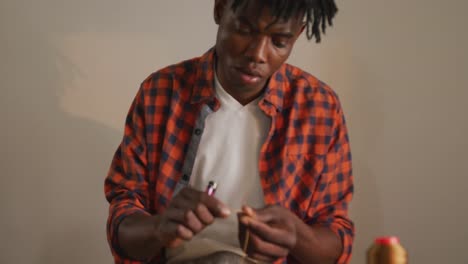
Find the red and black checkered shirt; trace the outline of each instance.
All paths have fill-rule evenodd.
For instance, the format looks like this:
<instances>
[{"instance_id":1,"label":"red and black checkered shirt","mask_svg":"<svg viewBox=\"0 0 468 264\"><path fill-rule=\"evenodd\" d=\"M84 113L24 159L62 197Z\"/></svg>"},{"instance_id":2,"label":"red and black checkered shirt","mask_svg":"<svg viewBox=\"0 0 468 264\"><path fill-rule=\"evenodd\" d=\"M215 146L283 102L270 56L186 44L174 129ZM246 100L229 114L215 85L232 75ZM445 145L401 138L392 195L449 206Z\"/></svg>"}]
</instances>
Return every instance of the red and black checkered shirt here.
<instances>
[{"instance_id":1,"label":"red and black checkered shirt","mask_svg":"<svg viewBox=\"0 0 468 264\"><path fill-rule=\"evenodd\" d=\"M261 149L259 161L259 173L264 194L264 201L266 205L277 204L291 210L307 224L327 226L341 238L343 245L343 252L337 263L349 263L355 227L348 217L348 206L353 194L353 182L350 147L343 112L337 96L328 86L309 74L291 65L284 64L270 79L259 105L260 109L271 118L271 126L266 140ZM203 106L208 105L214 112L221 106L215 96L214 81L214 50L210 50L201 57L185 61L165 68L154 73L143 82L127 116L124 137L115 154L108 176L105 181L105 195L110 204L107 228L108 239L116 263L144 263L140 261L127 259L118 244L117 231L120 222L127 216L136 212L141 212L152 215L161 213L167 208L177 183L181 180L184 162L194 131L195 123ZM292 257L277 263L295 263Z\"/></svg>"}]
</instances>

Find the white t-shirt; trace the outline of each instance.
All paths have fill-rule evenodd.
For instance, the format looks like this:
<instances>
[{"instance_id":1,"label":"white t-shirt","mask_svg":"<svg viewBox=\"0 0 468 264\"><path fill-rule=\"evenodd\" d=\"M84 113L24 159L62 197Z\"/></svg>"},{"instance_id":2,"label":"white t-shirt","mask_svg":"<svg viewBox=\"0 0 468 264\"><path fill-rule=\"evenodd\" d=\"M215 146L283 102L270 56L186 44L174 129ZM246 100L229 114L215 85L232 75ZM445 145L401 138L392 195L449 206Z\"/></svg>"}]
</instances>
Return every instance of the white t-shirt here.
<instances>
[{"instance_id":1,"label":"white t-shirt","mask_svg":"<svg viewBox=\"0 0 468 264\"><path fill-rule=\"evenodd\" d=\"M213 253L222 250L231 251L243 255L238 239L238 230L237 213L244 204L257 208L264 206L263 190L261 186L258 166L260 150L267 137L271 122L270 118L262 112L258 105L260 97L244 106L235 99L224 90L215 75L215 83L216 95L221 105L220 109L206 117L204 131L197 152L189 184L195 189L204 190L209 181L214 181L218 184L215 196L231 209L231 216L226 219L216 219L214 223L195 236L191 241L186 242L180 248L168 250L169 262L190 259Z\"/></svg>"}]
</instances>

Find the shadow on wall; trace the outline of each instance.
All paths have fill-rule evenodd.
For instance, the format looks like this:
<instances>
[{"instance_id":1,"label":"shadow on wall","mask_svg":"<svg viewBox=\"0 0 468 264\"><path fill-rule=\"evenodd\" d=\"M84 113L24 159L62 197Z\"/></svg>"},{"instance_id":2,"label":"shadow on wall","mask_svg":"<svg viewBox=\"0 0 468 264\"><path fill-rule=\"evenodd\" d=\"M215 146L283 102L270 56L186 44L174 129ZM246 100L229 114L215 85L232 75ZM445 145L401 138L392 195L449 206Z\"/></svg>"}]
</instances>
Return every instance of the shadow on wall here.
<instances>
[{"instance_id":1,"label":"shadow on wall","mask_svg":"<svg viewBox=\"0 0 468 264\"><path fill-rule=\"evenodd\" d=\"M49 43L51 37L46 33L35 31L33 25L17 26L7 34L6 50L4 58L6 74L2 79L2 115L6 114L5 118L6 122L6 138L2 136L6 150L2 155L2 189L1 193L2 215L1 223L3 236L0 249L0 263L110 263L111 259L106 240L105 224L108 211L103 192L103 183L114 151L121 137L121 132L92 121L75 117L62 111L59 106L59 100L64 89L76 73L76 68Z\"/></svg>"},{"instance_id":2,"label":"shadow on wall","mask_svg":"<svg viewBox=\"0 0 468 264\"><path fill-rule=\"evenodd\" d=\"M106 240L105 229L108 208L103 195L103 183L113 154L122 136L122 132L96 122L71 115L59 106L66 87L70 87L74 78L87 78L80 75L83 71L62 53L57 45L57 41L75 33L85 33L108 34L125 32L165 37L151 40L164 46L173 45L173 37L184 40L200 36L199 32L186 27L186 23L178 23L178 29L185 28L184 35L178 30L168 30L165 22L174 18L167 11L170 7L182 18L194 13L201 14L207 4L211 7L212 3L200 4L185 0L183 6L191 4L191 8L181 10L171 2L140 1L136 4L125 0L112 0L97 1L85 0L76 2L53 0L42 1L20 0L1 3L0 27L2 39L0 70L0 82L2 90L0 115L5 126L0 132L3 140L0 161L2 172L0 199L3 216L0 220L1 235L4 239L0 243L0 263L110 263L111 259ZM113 98L102 98L103 109ZM193 43L206 49L204 42ZM86 87L73 87L73 89L83 89ZM128 98L128 107L132 98ZM180 46L185 45L181 40Z\"/></svg>"}]
</instances>

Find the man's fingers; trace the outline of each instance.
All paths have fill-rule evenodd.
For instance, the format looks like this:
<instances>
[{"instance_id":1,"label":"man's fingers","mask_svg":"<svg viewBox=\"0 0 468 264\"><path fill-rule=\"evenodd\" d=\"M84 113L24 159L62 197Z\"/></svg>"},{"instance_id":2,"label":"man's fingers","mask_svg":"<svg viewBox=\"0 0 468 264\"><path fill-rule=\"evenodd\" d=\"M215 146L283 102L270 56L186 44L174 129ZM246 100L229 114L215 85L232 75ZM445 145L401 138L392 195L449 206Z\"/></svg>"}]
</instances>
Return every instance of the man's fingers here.
<instances>
[{"instance_id":1,"label":"man's fingers","mask_svg":"<svg viewBox=\"0 0 468 264\"><path fill-rule=\"evenodd\" d=\"M276 217L278 216L278 212L277 212L275 207L271 206L259 209L254 209L248 206L244 205L242 208L242 210L245 214L254 218L262 222L268 223L271 222L277 222Z\"/></svg>"},{"instance_id":2,"label":"man's fingers","mask_svg":"<svg viewBox=\"0 0 468 264\"><path fill-rule=\"evenodd\" d=\"M167 219L171 221L176 221L174 222L182 223L184 218L184 210L177 208L171 208L173 209L168 209L165 213Z\"/></svg>"},{"instance_id":3,"label":"man's fingers","mask_svg":"<svg viewBox=\"0 0 468 264\"><path fill-rule=\"evenodd\" d=\"M184 188L179 194L172 199L170 206L165 213L165 216L167 223L161 232L186 240L189 240L196 234L200 232L208 225L213 223L215 217L225 217L229 215L230 211L225 205L218 200L202 192L189 188Z\"/></svg>"},{"instance_id":4,"label":"man's fingers","mask_svg":"<svg viewBox=\"0 0 468 264\"><path fill-rule=\"evenodd\" d=\"M272 262L279 258L287 256L289 252L289 249L281 243L278 243L279 239L284 239L275 236L287 236L286 231L282 230L279 231L269 226L265 223L263 223L248 215L243 208L243 212L238 213L239 221L239 240L241 247L248 255L250 257L261 261Z\"/></svg>"},{"instance_id":5,"label":"man's fingers","mask_svg":"<svg viewBox=\"0 0 468 264\"><path fill-rule=\"evenodd\" d=\"M264 240L253 232L250 232L248 239L244 243L248 243L247 248L247 254L251 257L258 260L271 262L279 258L284 257L288 255L289 251L288 249L279 245L274 244Z\"/></svg>"},{"instance_id":6,"label":"man's fingers","mask_svg":"<svg viewBox=\"0 0 468 264\"><path fill-rule=\"evenodd\" d=\"M214 217L205 205L201 203L200 203L196 205L194 209L193 209L198 218L204 225L208 225L213 223L214 219Z\"/></svg>"},{"instance_id":7,"label":"man's fingers","mask_svg":"<svg viewBox=\"0 0 468 264\"><path fill-rule=\"evenodd\" d=\"M223 203L214 197L207 194L208 193L198 191L190 188L186 188L181 191L181 195L188 204L189 208L195 211L197 208L198 203L202 203L214 217L222 217L224 218L230 215L230 211L228 207Z\"/></svg>"},{"instance_id":8,"label":"man's fingers","mask_svg":"<svg viewBox=\"0 0 468 264\"><path fill-rule=\"evenodd\" d=\"M204 228L204 224L202 224L198 217L197 217L193 211L189 210L190 211L186 211L184 215L184 219L187 226L188 227L189 227L194 234L198 233Z\"/></svg>"},{"instance_id":9,"label":"man's fingers","mask_svg":"<svg viewBox=\"0 0 468 264\"><path fill-rule=\"evenodd\" d=\"M192 189L187 188L180 192L182 194L174 198L171 202L171 207L166 211L166 215L168 219L172 220L184 225L188 228L195 234L200 232L205 226L213 223L215 217L205 204L199 199L202 199L203 193ZM213 202L209 198L208 203ZM214 200L215 204L220 201Z\"/></svg>"},{"instance_id":10,"label":"man's fingers","mask_svg":"<svg viewBox=\"0 0 468 264\"><path fill-rule=\"evenodd\" d=\"M282 229L273 227L257 219L252 218L247 216L241 216L240 219L241 223L245 225L250 231L260 237L262 240L271 242L280 246L288 248L295 244L294 237L289 234L287 230Z\"/></svg>"},{"instance_id":11,"label":"man's fingers","mask_svg":"<svg viewBox=\"0 0 468 264\"><path fill-rule=\"evenodd\" d=\"M184 240L191 240L194 235L194 233L189 229L183 225L179 223L175 222L168 222L166 226L165 227L165 232L172 234L174 234L176 238L180 238Z\"/></svg>"},{"instance_id":12,"label":"man's fingers","mask_svg":"<svg viewBox=\"0 0 468 264\"><path fill-rule=\"evenodd\" d=\"M193 211L189 210L188 211L184 211L180 209L173 209L168 211L166 215L169 220L174 221L185 226L185 227L189 229L195 234L200 232L204 227L204 226L198 218Z\"/></svg>"},{"instance_id":13,"label":"man's fingers","mask_svg":"<svg viewBox=\"0 0 468 264\"><path fill-rule=\"evenodd\" d=\"M256 216L254 209L253 209L250 207L246 205L243 205L242 208L242 212L246 214L247 216L254 217Z\"/></svg>"}]
</instances>

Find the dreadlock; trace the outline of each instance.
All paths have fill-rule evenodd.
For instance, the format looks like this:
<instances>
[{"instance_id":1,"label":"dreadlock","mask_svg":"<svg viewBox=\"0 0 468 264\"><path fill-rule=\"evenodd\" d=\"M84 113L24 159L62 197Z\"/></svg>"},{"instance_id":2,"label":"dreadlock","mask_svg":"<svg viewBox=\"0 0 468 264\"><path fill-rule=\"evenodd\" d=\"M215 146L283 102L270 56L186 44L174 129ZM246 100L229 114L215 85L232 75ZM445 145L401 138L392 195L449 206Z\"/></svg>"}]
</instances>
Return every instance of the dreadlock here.
<instances>
[{"instance_id":1,"label":"dreadlock","mask_svg":"<svg viewBox=\"0 0 468 264\"><path fill-rule=\"evenodd\" d=\"M306 34L308 41L314 37L318 44L321 40L321 33L326 34L327 21L330 27L333 25L332 21L338 10L334 0L262 0L262 6L268 6L272 15L278 19L287 19L302 12L304 13L306 29ZM248 2L248 0L233 0L231 8L235 11L238 8Z\"/></svg>"}]
</instances>

